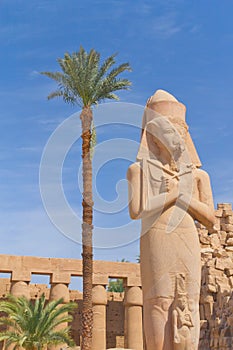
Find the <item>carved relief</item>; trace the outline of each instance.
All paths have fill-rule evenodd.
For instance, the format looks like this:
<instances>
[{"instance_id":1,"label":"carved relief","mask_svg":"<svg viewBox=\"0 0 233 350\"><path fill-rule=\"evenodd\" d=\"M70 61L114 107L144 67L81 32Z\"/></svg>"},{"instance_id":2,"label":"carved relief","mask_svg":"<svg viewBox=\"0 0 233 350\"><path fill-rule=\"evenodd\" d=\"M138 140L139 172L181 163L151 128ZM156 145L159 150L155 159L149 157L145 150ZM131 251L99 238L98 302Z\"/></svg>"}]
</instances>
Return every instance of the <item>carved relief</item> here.
<instances>
[{"instance_id":1,"label":"carved relief","mask_svg":"<svg viewBox=\"0 0 233 350\"><path fill-rule=\"evenodd\" d=\"M194 327L191 311L189 309L188 298L185 286L185 275L178 275L176 281L177 281L176 296L174 307L172 314L173 328L173 332L174 350L190 350L194 349L194 345L192 339L191 328Z\"/></svg>"}]
</instances>

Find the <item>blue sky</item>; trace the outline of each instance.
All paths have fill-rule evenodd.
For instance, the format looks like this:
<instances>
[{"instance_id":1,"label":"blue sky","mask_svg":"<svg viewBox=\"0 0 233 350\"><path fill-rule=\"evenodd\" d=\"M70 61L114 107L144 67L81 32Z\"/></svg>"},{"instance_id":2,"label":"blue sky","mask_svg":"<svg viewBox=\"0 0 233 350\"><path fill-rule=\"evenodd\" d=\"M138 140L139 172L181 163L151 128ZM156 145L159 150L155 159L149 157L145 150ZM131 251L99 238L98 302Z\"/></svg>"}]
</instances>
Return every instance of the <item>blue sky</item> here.
<instances>
[{"instance_id":1,"label":"blue sky","mask_svg":"<svg viewBox=\"0 0 233 350\"><path fill-rule=\"evenodd\" d=\"M9 254L80 258L81 246L61 234L50 221L43 207L39 187L39 166L43 150L52 132L65 120L78 110L58 100L47 101L46 96L57 87L54 83L37 72L46 70L55 72L58 68L56 60L67 52L77 51L81 45L86 49L95 48L104 58L118 51L118 63L129 61L134 71L126 75L133 83L130 91L120 93L121 101L126 104L112 108L110 113L107 106L101 106L95 113L96 121L106 110L110 115L110 121L116 122L120 112L117 108L124 110L125 120L131 126L97 127L98 146L104 147L106 141L118 138L133 140L131 156L135 156L140 133L139 128L133 128L132 124L140 125L142 107L150 95L160 88L169 91L187 106L187 121L205 170L211 175L215 203L232 202L233 194L233 157L232 153L233 85L233 3L228 0L198 0L194 1L180 0L157 0L153 1L131 0L68 0L0 0L0 42L1 52L0 109L1 126L0 149L0 234L1 244L0 253ZM118 188L125 201L126 195L125 172L131 160L115 156L114 161L106 162L96 177L96 185L101 196L107 201L116 201ZM74 211L81 213L81 194L77 184L77 174L80 169L80 129L77 123L77 141L71 148L64 162L63 181L65 196ZM139 222L130 227L129 236L122 238L123 246L95 250L95 258L113 260L124 258L135 262L138 252ZM120 223L131 225L127 210L124 205L123 210L115 216L96 213L95 224L106 229L105 235L111 241L112 230ZM128 104L136 104L135 114L128 112L124 107Z\"/></svg>"}]
</instances>

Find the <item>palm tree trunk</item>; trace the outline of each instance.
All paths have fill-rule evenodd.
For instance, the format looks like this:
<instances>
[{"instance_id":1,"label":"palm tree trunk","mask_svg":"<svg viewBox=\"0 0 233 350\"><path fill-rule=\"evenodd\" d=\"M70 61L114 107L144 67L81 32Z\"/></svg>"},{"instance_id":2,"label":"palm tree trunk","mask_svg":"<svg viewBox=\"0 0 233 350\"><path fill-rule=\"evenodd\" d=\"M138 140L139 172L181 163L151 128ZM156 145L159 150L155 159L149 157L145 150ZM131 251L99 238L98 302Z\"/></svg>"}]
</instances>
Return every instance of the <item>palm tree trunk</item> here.
<instances>
[{"instance_id":1,"label":"palm tree trunk","mask_svg":"<svg viewBox=\"0 0 233 350\"><path fill-rule=\"evenodd\" d=\"M82 147L83 169L83 213L82 236L82 240L83 250L82 254L83 262L83 299L82 322L82 341L81 350L91 350L92 346L92 332L93 322L92 299L92 275L93 269L92 234L93 224L92 226L93 216L92 182L92 163L90 151L91 141L91 126L93 117L91 108L87 107L84 107L80 117L82 124Z\"/></svg>"}]
</instances>

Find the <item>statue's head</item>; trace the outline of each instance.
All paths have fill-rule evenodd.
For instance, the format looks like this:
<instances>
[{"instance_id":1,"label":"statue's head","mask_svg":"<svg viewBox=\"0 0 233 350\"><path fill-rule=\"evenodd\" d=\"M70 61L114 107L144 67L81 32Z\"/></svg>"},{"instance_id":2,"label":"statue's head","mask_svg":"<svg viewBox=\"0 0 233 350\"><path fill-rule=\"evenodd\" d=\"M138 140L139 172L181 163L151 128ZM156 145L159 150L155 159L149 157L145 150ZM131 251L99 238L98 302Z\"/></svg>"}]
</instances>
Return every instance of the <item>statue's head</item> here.
<instances>
[{"instance_id":1,"label":"statue's head","mask_svg":"<svg viewBox=\"0 0 233 350\"><path fill-rule=\"evenodd\" d=\"M186 293L180 293L179 295L178 293L177 300L177 304L181 309L185 309L188 306L187 295Z\"/></svg>"},{"instance_id":2,"label":"statue's head","mask_svg":"<svg viewBox=\"0 0 233 350\"><path fill-rule=\"evenodd\" d=\"M172 124L167 118L161 117L157 117L148 122L146 129L147 139L150 144L155 143L160 150L165 149L171 154L172 158L176 159L180 157L182 153L185 149L185 133L184 136L180 133L184 130L178 131L175 125Z\"/></svg>"},{"instance_id":3,"label":"statue's head","mask_svg":"<svg viewBox=\"0 0 233 350\"><path fill-rule=\"evenodd\" d=\"M154 142L157 142L158 146L165 146L171 155L178 155L186 148L189 154L190 160L196 167L200 167L201 163L190 135L188 129L185 119L186 111L186 107L173 96L164 90L157 90L154 95L149 98L147 102L143 118L141 145L138 154L138 160L142 159L148 154L147 150L150 150L150 146L149 142L154 138ZM148 133L154 137L148 136Z\"/></svg>"}]
</instances>

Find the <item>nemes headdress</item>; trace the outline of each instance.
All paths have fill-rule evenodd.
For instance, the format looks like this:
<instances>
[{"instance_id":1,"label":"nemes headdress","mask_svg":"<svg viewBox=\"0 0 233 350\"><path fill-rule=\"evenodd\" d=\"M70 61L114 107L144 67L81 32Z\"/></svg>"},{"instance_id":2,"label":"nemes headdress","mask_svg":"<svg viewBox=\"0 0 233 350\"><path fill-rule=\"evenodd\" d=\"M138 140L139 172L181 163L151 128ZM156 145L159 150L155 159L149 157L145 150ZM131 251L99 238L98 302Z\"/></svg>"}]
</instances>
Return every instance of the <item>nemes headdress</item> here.
<instances>
[{"instance_id":1,"label":"nemes headdress","mask_svg":"<svg viewBox=\"0 0 233 350\"><path fill-rule=\"evenodd\" d=\"M149 126L158 118L165 118L174 125L179 125L187 129L186 144L187 150L188 150L191 162L198 168L201 167L201 162L198 155L195 147L190 135L185 119L186 109L185 105L181 103L173 96L169 93L163 90L157 90L154 95L149 98L146 105L143 117L142 126L141 144L140 145L137 157L138 162L144 158L149 157L149 147L146 133Z\"/></svg>"}]
</instances>

